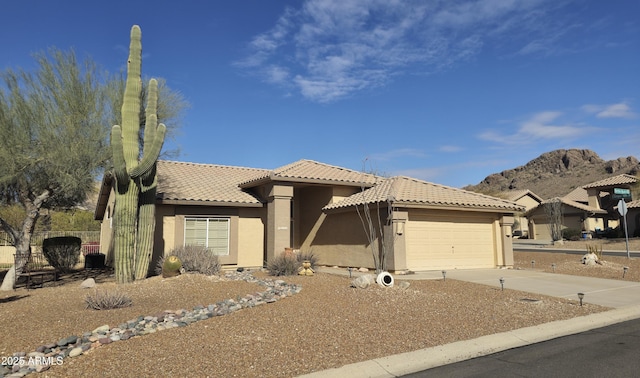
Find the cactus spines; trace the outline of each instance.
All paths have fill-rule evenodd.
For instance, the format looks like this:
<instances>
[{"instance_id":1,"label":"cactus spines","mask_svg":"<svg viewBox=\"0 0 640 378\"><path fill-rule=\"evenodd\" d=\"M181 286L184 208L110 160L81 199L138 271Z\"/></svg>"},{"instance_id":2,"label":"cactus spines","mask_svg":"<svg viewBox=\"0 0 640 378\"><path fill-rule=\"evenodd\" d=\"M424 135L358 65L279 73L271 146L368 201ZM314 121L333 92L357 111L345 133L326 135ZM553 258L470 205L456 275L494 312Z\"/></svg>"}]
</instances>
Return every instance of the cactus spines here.
<instances>
[{"instance_id":1,"label":"cactus spines","mask_svg":"<svg viewBox=\"0 0 640 378\"><path fill-rule=\"evenodd\" d=\"M162 268L162 277L165 278L177 276L181 273L182 263L180 259L176 255L172 255L167 257L164 262Z\"/></svg>"},{"instance_id":2,"label":"cactus spines","mask_svg":"<svg viewBox=\"0 0 640 378\"><path fill-rule=\"evenodd\" d=\"M153 240L155 224L156 164L164 142L166 127L157 121L157 81L152 79L149 85L148 101L144 121L144 134L142 155L139 149L139 138L143 108L140 100L142 88L141 73L141 29L135 24L131 30L131 40L127 71L127 77L122 108L122 125L113 125L111 135L111 144L113 153L114 173L116 180L116 195L114 245L115 270L117 283L124 283L146 278L153 249Z\"/></svg>"}]
</instances>

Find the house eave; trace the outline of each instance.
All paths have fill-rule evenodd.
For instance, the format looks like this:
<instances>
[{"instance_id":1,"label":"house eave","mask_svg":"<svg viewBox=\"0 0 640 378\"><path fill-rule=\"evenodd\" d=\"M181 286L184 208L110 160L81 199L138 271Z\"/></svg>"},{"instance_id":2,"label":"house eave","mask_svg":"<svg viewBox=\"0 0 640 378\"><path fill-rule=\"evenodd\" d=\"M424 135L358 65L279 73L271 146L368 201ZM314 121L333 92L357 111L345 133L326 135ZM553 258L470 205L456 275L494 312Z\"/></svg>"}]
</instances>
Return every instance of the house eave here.
<instances>
[{"instance_id":1,"label":"house eave","mask_svg":"<svg viewBox=\"0 0 640 378\"><path fill-rule=\"evenodd\" d=\"M491 213L506 214L515 214L513 213L524 211L524 206L520 209L514 208L503 208L485 207L471 206L449 205L443 205L425 204L409 202L394 202L393 207L397 209L403 208L404 209L418 209L435 210L458 211L463 211ZM323 211L328 214L335 213L340 213L353 211L356 204L343 207L335 208L324 208ZM374 209L378 207L387 207L387 202L377 202L375 203L369 203L370 208ZM362 204L358 204L357 206L362 206Z\"/></svg>"},{"instance_id":2,"label":"house eave","mask_svg":"<svg viewBox=\"0 0 640 378\"><path fill-rule=\"evenodd\" d=\"M220 207L237 207L256 208L260 208L264 207L263 203L246 203L242 202L222 201L193 200L181 199L158 199L155 204L162 205L192 206Z\"/></svg>"},{"instance_id":3,"label":"house eave","mask_svg":"<svg viewBox=\"0 0 640 378\"><path fill-rule=\"evenodd\" d=\"M95 210L94 213L94 220L103 220L109 198L111 191L112 185L114 178L110 172L106 172L103 177L99 192Z\"/></svg>"}]
</instances>

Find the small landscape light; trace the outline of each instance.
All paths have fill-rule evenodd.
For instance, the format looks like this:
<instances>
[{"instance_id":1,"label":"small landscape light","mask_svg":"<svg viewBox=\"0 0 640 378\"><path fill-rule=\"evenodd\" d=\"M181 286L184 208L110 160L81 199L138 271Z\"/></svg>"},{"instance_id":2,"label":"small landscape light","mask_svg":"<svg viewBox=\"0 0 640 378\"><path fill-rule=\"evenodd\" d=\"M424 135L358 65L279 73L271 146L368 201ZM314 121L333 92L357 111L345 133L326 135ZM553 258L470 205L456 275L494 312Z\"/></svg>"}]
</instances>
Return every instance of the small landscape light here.
<instances>
[{"instance_id":1,"label":"small landscape light","mask_svg":"<svg viewBox=\"0 0 640 378\"><path fill-rule=\"evenodd\" d=\"M502 276L499 280L501 287L502 292L504 289L504 279Z\"/></svg>"},{"instance_id":2,"label":"small landscape light","mask_svg":"<svg viewBox=\"0 0 640 378\"><path fill-rule=\"evenodd\" d=\"M352 269L353 268L349 267L347 269L349 273L349 278L352 278Z\"/></svg>"},{"instance_id":3,"label":"small landscape light","mask_svg":"<svg viewBox=\"0 0 640 378\"><path fill-rule=\"evenodd\" d=\"M579 298L580 302L580 306L584 305L583 304L583 299L585 294L580 292L580 293L577 294Z\"/></svg>"},{"instance_id":4,"label":"small landscape light","mask_svg":"<svg viewBox=\"0 0 640 378\"><path fill-rule=\"evenodd\" d=\"M446 272L447 274L446 270L442 270L443 281L446 281Z\"/></svg>"},{"instance_id":5,"label":"small landscape light","mask_svg":"<svg viewBox=\"0 0 640 378\"><path fill-rule=\"evenodd\" d=\"M532 268L535 268L535 260L532 260L531 263Z\"/></svg>"},{"instance_id":6,"label":"small landscape light","mask_svg":"<svg viewBox=\"0 0 640 378\"><path fill-rule=\"evenodd\" d=\"M556 267L556 263L553 263L551 264L553 272L555 273Z\"/></svg>"},{"instance_id":7,"label":"small landscape light","mask_svg":"<svg viewBox=\"0 0 640 378\"><path fill-rule=\"evenodd\" d=\"M628 266L624 266L623 269L623 276L621 277L625 278L625 276L629 268Z\"/></svg>"}]
</instances>

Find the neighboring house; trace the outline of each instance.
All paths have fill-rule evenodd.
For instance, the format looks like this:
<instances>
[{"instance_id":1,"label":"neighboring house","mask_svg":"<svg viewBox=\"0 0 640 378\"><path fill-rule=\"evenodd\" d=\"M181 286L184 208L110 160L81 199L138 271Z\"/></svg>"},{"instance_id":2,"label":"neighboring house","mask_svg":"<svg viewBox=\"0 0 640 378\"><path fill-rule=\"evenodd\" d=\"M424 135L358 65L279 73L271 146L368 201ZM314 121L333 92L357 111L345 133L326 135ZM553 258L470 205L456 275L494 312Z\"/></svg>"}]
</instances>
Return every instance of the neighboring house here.
<instances>
[{"instance_id":1,"label":"neighboring house","mask_svg":"<svg viewBox=\"0 0 640 378\"><path fill-rule=\"evenodd\" d=\"M543 199L534 193L527 189L521 190L512 190L501 192L498 197L506 199L522 206L524 206L526 212L538 206L543 200ZM518 213L515 217L515 221L513 229L513 233L514 237L528 237L529 233L529 222L524 213Z\"/></svg>"},{"instance_id":2,"label":"neighboring house","mask_svg":"<svg viewBox=\"0 0 640 378\"><path fill-rule=\"evenodd\" d=\"M628 202L627 205L628 212L626 217L627 221L627 228L629 237L640 237L640 200L633 200L635 201Z\"/></svg>"},{"instance_id":3,"label":"neighboring house","mask_svg":"<svg viewBox=\"0 0 640 378\"><path fill-rule=\"evenodd\" d=\"M187 244L205 244L220 257L221 262L228 267L261 267L288 248L314 253L322 265L373 268L373 258L357 208L362 212L364 203L368 203L375 216L379 212L389 250L386 261L388 270L395 271L513 266L511 231L515 213L524 212L524 207L510 201L405 177L382 178L373 175L308 160L301 160L273 170L167 161L158 161L157 221L154 254L154 261L174 248ZM95 217L103 221L101 244L106 251L111 242L114 199L111 176L105 175Z\"/></svg>"},{"instance_id":4,"label":"neighboring house","mask_svg":"<svg viewBox=\"0 0 640 378\"><path fill-rule=\"evenodd\" d=\"M574 229L580 231L594 231L594 229L589 227L593 224L598 224L592 220L596 219L601 219L607 216L607 210L593 208L587 205L565 198L556 197L541 202L539 206L526 213L526 215L529 220L529 228L530 238L540 240L552 240L550 222L545 206L550 206L553 201L560 201L563 221L562 226L563 229Z\"/></svg>"},{"instance_id":5,"label":"neighboring house","mask_svg":"<svg viewBox=\"0 0 640 378\"><path fill-rule=\"evenodd\" d=\"M564 197L543 201L538 207L526 212L530 222L532 238L546 240L551 240L549 221L544 206L554 200L560 200L562 204L563 220L563 227L584 231L585 235L609 228L616 228L620 223L620 216L615 207L618 201L613 195L615 189L629 189L639 181L636 177L626 174L622 174L594 182L575 189Z\"/></svg>"}]
</instances>

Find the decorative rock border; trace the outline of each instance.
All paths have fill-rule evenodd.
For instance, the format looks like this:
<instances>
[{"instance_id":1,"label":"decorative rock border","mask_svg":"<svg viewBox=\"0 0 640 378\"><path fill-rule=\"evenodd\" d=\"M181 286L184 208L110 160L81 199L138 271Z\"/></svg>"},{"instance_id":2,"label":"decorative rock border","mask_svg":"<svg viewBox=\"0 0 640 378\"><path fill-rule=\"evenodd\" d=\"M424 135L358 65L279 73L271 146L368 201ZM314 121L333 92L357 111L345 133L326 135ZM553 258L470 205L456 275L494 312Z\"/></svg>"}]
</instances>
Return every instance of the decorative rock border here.
<instances>
[{"instance_id":1,"label":"decorative rock border","mask_svg":"<svg viewBox=\"0 0 640 378\"><path fill-rule=\"evenodd\" d=\"M205 306L196 306L190 311L183 309L175 311L167 310L152 316L140 316L112 328L108 325L101 326L90 332L85 332L80 336L72 335L51 343L39 346L35 351L27 353L23 352L14 353L11 357L3 358L5 365L0 365L0 378L22 377L31 373L46 371L52 366L61 365L64 359L77 357L92 349L114 342L127 340L131 338L177 327L183 327L198 321L229 314L244 308L252 307L275 302L280 299L299 293L303 287L295 284L289 284L282 280L257 279L249 271L239 272L233 272L225 273L225 278L231 280L241 280L267 287L263 292L248 294L236 300L229 299Z\"/></svg>"}]
</instances>

